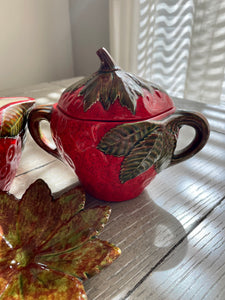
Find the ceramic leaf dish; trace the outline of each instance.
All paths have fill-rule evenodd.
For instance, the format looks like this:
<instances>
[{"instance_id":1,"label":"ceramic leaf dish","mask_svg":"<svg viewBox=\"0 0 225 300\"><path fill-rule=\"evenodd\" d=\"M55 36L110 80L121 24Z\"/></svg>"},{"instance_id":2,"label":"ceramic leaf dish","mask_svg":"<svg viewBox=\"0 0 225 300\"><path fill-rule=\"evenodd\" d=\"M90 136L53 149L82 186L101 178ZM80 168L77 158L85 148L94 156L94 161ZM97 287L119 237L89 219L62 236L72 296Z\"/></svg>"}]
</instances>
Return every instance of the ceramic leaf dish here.
<instances>
[{"instance_id":1,"label":"ceramic leaf dish","mask_svg":"<svg viewBox=\"0 0 225 300\"><path fill-rule=\"evenodd\" d=\"M53 300L63 299L67 300L78 299L87 299L82 281L99 272L104 267L112 263L120 254L120 249L113 245L96 237L103 228L110 215L110 208L106 206L84 209L85 195L81 187L74 188L54 200L45 182L39 179L30 186L19 202L13 195L0 191L0 299L20 300L49 299Z\"/></svg>"}]
</instances>

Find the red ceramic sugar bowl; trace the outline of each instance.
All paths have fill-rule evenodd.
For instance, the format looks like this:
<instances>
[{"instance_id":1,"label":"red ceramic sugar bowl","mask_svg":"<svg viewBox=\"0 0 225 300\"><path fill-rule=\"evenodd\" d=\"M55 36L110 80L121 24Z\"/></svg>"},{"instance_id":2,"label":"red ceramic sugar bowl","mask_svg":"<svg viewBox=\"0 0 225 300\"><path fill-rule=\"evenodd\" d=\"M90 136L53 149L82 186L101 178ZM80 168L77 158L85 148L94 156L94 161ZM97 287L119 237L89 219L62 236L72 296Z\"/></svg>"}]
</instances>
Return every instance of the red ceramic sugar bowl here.
<instances>
[{"instance_id":1,"label":"red ceramic sugar bowl","mask_svg":"<svg viewBox=\"0 0 225 300\"><path fill-rule=\"evenodd\" d=\"M30 110L33 105L35 101L33 98L23 97L0 97L0 190L8 191L13 180L16 174L17 169L19 164L25 139L26 128L28 111Z\"/></svg>"},{"instance_id":2,"label":"red ceramic sugar bowl","mask_svg":"<svg viewBox=\"0 0 225 300\"><path fill-rule=\"evenodd\" d=\"M154 177L157 173L166 168L188 159L202 149L208 139L209 133L208 123L204 116L199 113L195 113L183 111L177 111L172 100L164 90L157 85L126 72L119 68L105 49L101 48L97 52L101 62L99 70L90 76L67 88L62 94L58 102L52 106L41 106L32 110L29 116L28 124L30 132L37 144L52 155L67 162L73 169L87 192L98 199L109 201L124 201L138 196ZM184 124L193 127L195 131L195 136L192 142L185 148L178 152L175 151L179 130ZM53 139L57 148L52 149L40 129L40 123L43 119L49 121Z\"/></svg>"}]
</instances>

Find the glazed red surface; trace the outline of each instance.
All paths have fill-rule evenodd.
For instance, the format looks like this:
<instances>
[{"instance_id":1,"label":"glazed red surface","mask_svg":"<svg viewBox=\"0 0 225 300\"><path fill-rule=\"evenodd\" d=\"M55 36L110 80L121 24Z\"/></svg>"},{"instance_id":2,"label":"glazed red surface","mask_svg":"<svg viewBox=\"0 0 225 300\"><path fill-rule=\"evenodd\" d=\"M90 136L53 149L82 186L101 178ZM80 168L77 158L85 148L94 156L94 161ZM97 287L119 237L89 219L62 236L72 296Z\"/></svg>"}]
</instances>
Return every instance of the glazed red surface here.
<instances>
[{"instance_id":1,"label":"glazed red surface","mask_svg":"<svg viewBox=\"0 0 225 300\"><path fill-rule=\"evenodd\" d=\"M16 174L17 169L20 161L21 156L22 146L21 138L19 135L15 137L12 137L0 138L0 190L8 191L13 180Z\"/></svg>"},{"instance_id":2,"label":"glazed red surface","mask_svg":"<svg viewBox=\"0 0 225 300\"><path fill-rule=\"evenodd\" d=\"M100 102L97 102L94 104L85 112L83 106L83 96L79 96L79 94L83 87L77 90L72 93L63 93L58 103L59 107L68 115L78 119L87 120L92 120L99 121L97 120L108 121L115 121L142 120L152 118L163 113L175 108L172 100L167 94L157 90L152 94L148 90L143 90L143 98L141 95L137 100L137 105L136 110L134 115L130 110L129 111L126 107L122 107L118 100L118 99L112 104L108 110L104 109Z\"/></svg>"},{"instance_id":3,"label":"glazed red surface","mask_svg":"<svg viewBox=\"0 0 225 300\"><path fill-rule=\"evenodd\" d=\"M0 190L8 191L13 180L16 174L17 169L20 161L22 149L22 145L24 141L25 128L25 124L23 124L23 128L21 128L17 135L12 137L13 136L0 137ZM11 121L16 123L19 118L25 118L25 112L18 112L18 110L16 115L13 109L16 105L22 105L26 103L31 103L30 108L34 104L35 100L29 97L0 97L0 119L1 135L2 133L2 128L11 126ZM5 114L6 110L8 113L6 118ZM3 105L5 102L6 99L8 103Z\"/></svg>"},{"instance_id":4,"label":"glazed red surface","mask_svg":"<svg viewBox=\"0 0 225 300\"><path fill-rule=\"evenodd\" d=\"M139 195L155 176L156 172L153 167L135 178L128 181L122 184L119 179L121 164L124 158L105 154L96 148L103 136L112 128L118 125L122 124L122 122L101 122L76 120L64 115L58 108L57 109L57 103L53 108L51 119L51 128L55 142L60 154L75 171L80 181L88 193L98 199L108 201L122 201L134 198Z\"/></svg>"}]
</instances>

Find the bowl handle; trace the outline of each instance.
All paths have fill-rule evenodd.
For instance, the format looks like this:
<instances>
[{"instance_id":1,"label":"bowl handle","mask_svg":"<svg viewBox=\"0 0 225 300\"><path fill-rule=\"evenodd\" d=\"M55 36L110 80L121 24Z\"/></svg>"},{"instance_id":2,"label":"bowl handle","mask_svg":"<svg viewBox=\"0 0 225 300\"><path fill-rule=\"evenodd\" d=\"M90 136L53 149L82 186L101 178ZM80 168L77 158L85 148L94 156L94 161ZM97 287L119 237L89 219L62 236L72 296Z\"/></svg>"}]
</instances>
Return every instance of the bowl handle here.
<instances>
[{"instance_id":1,"label":"bowl handle","mask_svg":"<svg viewBox=\"0 0 225 300\"><path fill-rule=\"evenodd\" d=\"M175 151L172 156L171 162L169 166L171 166L183 161L193 156L203 148L207 141L209 137L210 131L209 125L207 120L201 113L193 112L189 112L178 110L172 115L168 118L166 126L168 130L173 132L178 133L180 128L185 125L192 127L195 131L195 136L191 143L184 148L178 151Z\"/></svg>"},{"instance_id":2,"label":"bowl handle","mask_svg":"<svg viewBox=\"0 0 225 300\"><path fill-rule=\"evenodd\" d=\"M44 120L50 122L51 121L52 105L40 105L42 106L38 106L32 110L31 111L28 118L28 125L29 131L35 142L44 150L48 153L61 160L63 160L62 159L56 147L54 150L50 145L50 143L41 130L40 126L40 122Z\"/></svg>"}]
</instances>

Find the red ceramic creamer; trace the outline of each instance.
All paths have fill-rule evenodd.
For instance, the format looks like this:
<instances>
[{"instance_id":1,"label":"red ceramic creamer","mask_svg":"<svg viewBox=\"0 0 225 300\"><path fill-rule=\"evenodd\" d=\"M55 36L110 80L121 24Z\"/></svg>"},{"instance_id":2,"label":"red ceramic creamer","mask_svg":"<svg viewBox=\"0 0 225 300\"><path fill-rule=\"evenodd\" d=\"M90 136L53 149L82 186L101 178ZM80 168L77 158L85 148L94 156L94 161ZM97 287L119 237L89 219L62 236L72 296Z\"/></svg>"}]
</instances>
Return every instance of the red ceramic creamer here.
<instances>
[{"instance_id":1,"label":"red ceramic creamer","mask_svg":"<svg viewBox=\"0 0 225 300\"><path fill-rule=\"evenodd\" d=\"M207 121L202 114L181 111L177 111L171 99L162 88L124 71L117 67L106 50L102 47L97 52L102 64L97 72L66 89L62 94L58 102L52 106L41 106L32 110L29 116L28 126L31 134L39 146L54 156L67 162L76 173L80 181L88 193L98 199L108 201L122 201L132 199L139 195L155 176L163 169L189 158L202 149L209 137L209 127ZM193 127L195 131L195 138L186 148L177 153L175 151L179 130L184 124ZM53 150L41 132L40 123L43 119L49 121L53 139L57 147Z\"/></svg>"},{"instance_id":2,"label":"red ceramic creamer","mask_svg":"<svg viewBox=\"0 0 225 300\"><path fill-rule=\"evenodd\" d=\"M25 141L25 137L27 121L27 116L29 111L33 105L35 101L33 98L23 97L0 97L0 190L8 191L15 176L20 160L23 146Z\"/></svg>"}]
</instances>

